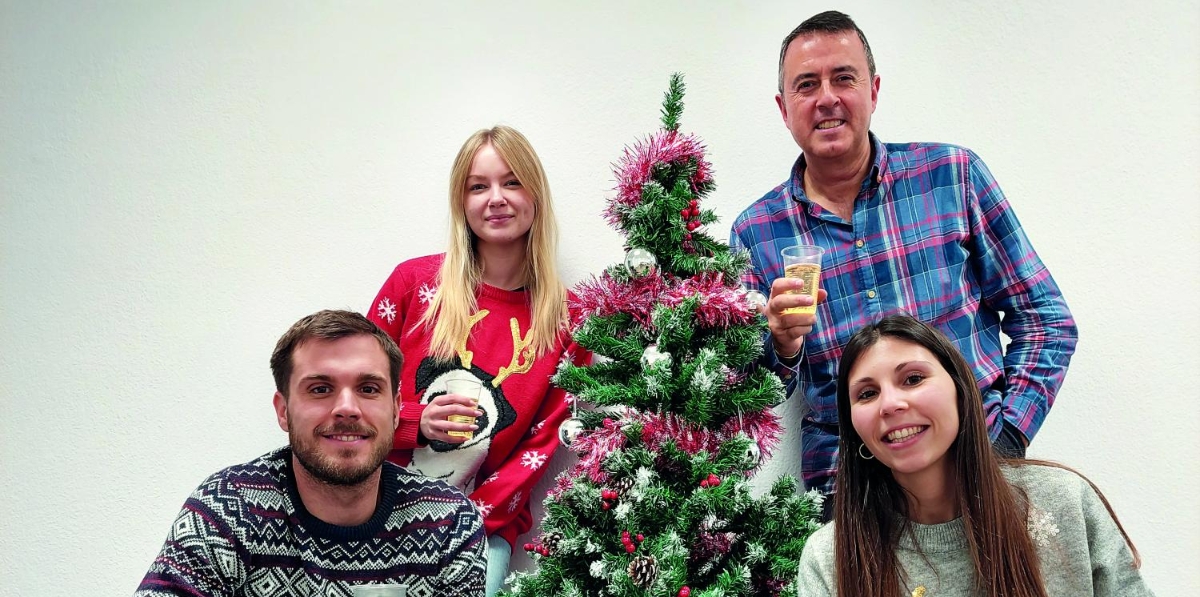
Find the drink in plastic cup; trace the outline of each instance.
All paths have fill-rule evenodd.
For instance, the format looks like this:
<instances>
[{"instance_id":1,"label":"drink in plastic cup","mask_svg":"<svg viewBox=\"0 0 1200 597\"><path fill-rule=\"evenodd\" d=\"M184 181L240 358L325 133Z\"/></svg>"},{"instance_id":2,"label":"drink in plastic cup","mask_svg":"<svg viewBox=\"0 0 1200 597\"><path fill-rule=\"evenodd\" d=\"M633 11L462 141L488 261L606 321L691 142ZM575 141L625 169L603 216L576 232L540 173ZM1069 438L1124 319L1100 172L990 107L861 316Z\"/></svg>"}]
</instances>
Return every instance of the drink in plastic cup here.
<instances>
[{"instance_id":1,"label":"drink in plastic cup","mask_svg":"<svg viewBox=\"0 0 1200 597\"><path fill-rule=\"evenodd\" d=\"M358 585L350 587L352 596L355 597L406 597L407 589L407 585Z\"/></svg>"},{"instance_id":2,"label":"drink in plastic cup","mask_svg":"<svg viewBox=\"0 0 1200 597\"><path fill-rule=\"evenodd\" d=\"M781 251L786 277L801 279L804 283L803 288L800 292L791 291L790 294L805 294L813 297L813 304L806 307L798 307L784 310L785 314L797 313L802 314L815 314L821 267L821 262L824 251L821 247L810 245L798 245L785 248Z\"/></svg>"},{"instance_id":3,"label":"drink in plastic cup","mask_svg":"<svg viewBox=\"0 0 1200 597\"><path fill-rule=\"evenodd\" d=\"M455 394L465 396L471 399L477 408L480 396L483 390L481 382L476 379L467 379L457 378L447 381L446 388L447 394ZM448 420L452 422L472 424L476 423L476 417L461 415L449 415ZM449 431L446 435L468 439L473 438L473 431Z\"/></svg>"}]
</instances>

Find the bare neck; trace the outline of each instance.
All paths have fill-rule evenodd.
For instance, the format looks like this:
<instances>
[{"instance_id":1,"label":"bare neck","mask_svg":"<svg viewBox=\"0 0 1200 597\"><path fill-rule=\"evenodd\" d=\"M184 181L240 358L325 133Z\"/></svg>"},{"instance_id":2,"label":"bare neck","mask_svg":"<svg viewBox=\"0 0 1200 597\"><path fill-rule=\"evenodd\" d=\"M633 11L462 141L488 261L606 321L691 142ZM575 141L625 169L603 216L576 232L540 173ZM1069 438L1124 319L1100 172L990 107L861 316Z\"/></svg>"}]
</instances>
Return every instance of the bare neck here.
<instances>
[{"instance_id":1,"label":"bare neck","mask_svg":"<svg viewBox=\"0 0 1200 597\"><path fill-rule=\"evenodd\" d=\"M519 248L511 247L501 247L481 246L477 247L477 256L482 267L482 281L488 285L507 290L514 290L527 286L526 271L527 252L522 241Z\"/></svg>"},{"instance_id":2,"label":"bare neck","mask_svg":"<svg viewBox=\"0 0 1200 597\"><path fill-rule=\"evenodd\" d=\"M381 476L381 469L376 471L365 481L357 486L347 487L329 485L314 478L293 455L293 467L298 494L304 506L313 516L326 523L341 526L355 526L367 522L374 514L377 506Z\"/></svg>"},{"instance_id":3,"label":"bare neck","mask_svg":"<svg viewBox=\"0 0 1200 597\"><path fill-rule=\"evenodd\" d=\"M833 212L843 219L849 221L853 212L853 204L858 195L863 179L867 176L871 163L869 146L866 153L852 160L808 160L807 156L802 179L805 192L809 199L826 209Z\"/></svg>"},{"instance_id":4,"label":"bare neck","mask_svg":"<svg viewBox=\"0 0 1200 597\"><path fill-rule=\"evenodd\" d=\"M897 475L896 480L906 492L909 505L909 520L922 524L937 524L952 521L959 515L952 474L947 467L940 470L928 470L912 475Z\"/></svg>"}]
</instances>

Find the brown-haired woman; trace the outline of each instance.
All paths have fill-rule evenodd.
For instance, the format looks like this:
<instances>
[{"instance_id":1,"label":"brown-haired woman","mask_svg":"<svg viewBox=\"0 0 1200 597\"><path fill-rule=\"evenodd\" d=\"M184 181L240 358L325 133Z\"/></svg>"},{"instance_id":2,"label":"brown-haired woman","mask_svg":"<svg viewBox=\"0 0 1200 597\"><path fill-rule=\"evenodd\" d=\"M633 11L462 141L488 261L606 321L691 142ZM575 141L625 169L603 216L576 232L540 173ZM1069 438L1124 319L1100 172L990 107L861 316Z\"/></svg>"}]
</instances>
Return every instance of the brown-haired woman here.
<instances>
[{"instance_id":1,"label":"brown-haired woman","mask_svg":"<svg viewBox=\"0 0 1200 597\"><path fill-rule=\"evenodd\" d=\"M1137 553L1103 496L1093 484L1075 472L1050 462L1000 459L990 444L975 378L955 345L935 329L909 316L890 316L857 332L846 346L839 363L838 394L840 453L833 522L811 536L800 561L799 594L874 597L941 596L1044 597L1063 595L1128 596L1152 595L1140 576Z\"/></svg>"}]
</instances>

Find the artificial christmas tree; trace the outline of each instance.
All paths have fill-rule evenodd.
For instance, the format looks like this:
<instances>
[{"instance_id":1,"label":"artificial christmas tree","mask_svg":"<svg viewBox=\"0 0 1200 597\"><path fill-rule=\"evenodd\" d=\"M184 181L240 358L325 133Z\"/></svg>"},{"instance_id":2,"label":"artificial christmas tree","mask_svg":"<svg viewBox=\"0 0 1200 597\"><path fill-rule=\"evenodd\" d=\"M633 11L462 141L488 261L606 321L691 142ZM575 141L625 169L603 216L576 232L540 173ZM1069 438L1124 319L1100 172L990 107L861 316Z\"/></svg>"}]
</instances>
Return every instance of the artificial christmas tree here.
<instances>
[{"instance_id":1,"label":"artificial christmas tree","mask_svg":"<svg viewBox=\"0 0 1200 597\"><path fill-rule=\"evenodd\" d=\"M807 536L818 526L819 497L801 492L796 479L783 477L758 499L751 495L749 479L778 442L782 429L770 407L784 400L783 386L773 373L757 366L767 325L755 307L765 302L760 292L744 290L738 282L749 260L707 234L704 227L717 221L713 212L700 209L700 201L715 187L698 138L678 132L684 89L680 74L673 75L663 106L661 130L626 151L616 169L618 189L605 211L608 221L626 237L626 260L575 288L573 331L577 342L600 358L586 368L564 363L554 378L555 383L597 410L577 414L560 427L560 438L579 454L579 463L559 476L545 503L545 517L536 540L523 546L537 562L537 571L513 573L510 596L637 596L692 597L794 595L798 559Z\"/></svg>"}]
</instances>

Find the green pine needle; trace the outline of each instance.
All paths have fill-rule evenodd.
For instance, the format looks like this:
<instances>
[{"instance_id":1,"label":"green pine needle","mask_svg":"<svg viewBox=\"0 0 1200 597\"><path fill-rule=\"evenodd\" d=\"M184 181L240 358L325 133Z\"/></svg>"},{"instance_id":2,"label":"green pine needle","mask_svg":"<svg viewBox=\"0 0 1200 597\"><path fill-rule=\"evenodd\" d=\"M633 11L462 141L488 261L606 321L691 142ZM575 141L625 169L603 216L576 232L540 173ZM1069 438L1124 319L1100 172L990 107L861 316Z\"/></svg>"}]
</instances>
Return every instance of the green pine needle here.
<instances>
[{"instance_id":1,"label":"green pine needle","mask_svg":"<svg viewBox=\"0 0 1200 597\"><path fill-rule=\"evenodd\" d=\"M662 111L662 120L663 128L669 131L677 131L680 124L680 119L683 109L683 97L685 89L682 73L676 72L671 75L668 91L664 95L664 99Z\"/></svg>"}]
</instances>

